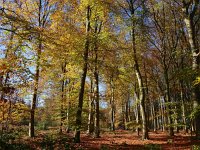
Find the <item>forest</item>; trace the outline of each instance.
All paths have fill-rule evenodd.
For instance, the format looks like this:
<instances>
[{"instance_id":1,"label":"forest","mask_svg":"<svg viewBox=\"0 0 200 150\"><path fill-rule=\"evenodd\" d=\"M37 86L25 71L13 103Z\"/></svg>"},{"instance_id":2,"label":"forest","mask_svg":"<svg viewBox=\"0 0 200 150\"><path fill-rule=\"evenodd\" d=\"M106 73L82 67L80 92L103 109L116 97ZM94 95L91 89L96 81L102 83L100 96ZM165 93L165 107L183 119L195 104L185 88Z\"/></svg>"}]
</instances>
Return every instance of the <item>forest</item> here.
<instances>
[{"instance_id":1,"label":"forest","mask_svg":"<svg viewBox=\"0 0 200 150\"><path fill-rule=\"evenodd\" d=\"M200 0L0 0L0 150L42 150L99 149L103 150L116 149L125 149L129 150L136 149L148 150L171 149L189 149L196 150L200 149L200 12Z\"/></svg>"}]
</instances>

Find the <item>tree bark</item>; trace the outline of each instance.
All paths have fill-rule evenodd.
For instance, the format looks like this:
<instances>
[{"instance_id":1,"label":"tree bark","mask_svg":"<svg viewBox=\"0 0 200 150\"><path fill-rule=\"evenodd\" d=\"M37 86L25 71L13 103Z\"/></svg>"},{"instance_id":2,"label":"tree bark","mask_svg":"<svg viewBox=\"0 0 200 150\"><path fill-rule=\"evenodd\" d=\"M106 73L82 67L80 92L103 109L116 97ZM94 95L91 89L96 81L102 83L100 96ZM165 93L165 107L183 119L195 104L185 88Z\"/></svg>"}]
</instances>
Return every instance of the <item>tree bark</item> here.
<instances>
[{"instance_id":1,"label":"tree bark","mask_svg":"<svg viewBox=\"0 0 200 150\"><path fill-rule=\"evenodd\" d=\"M193 80L197 80L196 79L199 75L198 71L199 69L200 60L199 55L199 49L197 43L197 38L196 36L194 18L199 6L200 2L199 0L196 0L187 2L184 0L183 1L183 12L185 15L184 21L188 32L188 38L190 45L192 56L192 68L194 72ZM194 85L192 97L193 99L193 106L194 110L198 109L198 108L200 104L200 85L196 85L195 87ZM194 117L195 124L196 130L196 137L200 137L200 114L198 113L196 113Z\"/></svg>"},{"instance_id":2,"label":"tree bark","mask_svg":"<svg viewBox=\"0 0 200 150\"><path fill-rule=\"evenodd\" d=\"M38 55L37 59L36 72L34 82L35 80L34 90L32 102L31 107L31 117L29 125L29 135L30 137L34 137L35 135L34 131L35 119L35 111L37 99L38 93L39 75L40 77L40 60L42 47L42 43L40 41L39 46L37 52L37 57Z\"/></svg>"},{"instance_id":3,"label":"tree bark","mask_svg":"<svg viewBox=\"0 0 200 150\"><path fill-rule=\"evenodd\" d=\"M115 104L114 100L115 102L114 93L114 88L113 81L113 77L111 77L111 82L110 80L111 83L110 84L111 88L110 86L111 90L111 97L110 101L111 107L111 131L115 131Z\"/></svg>"},{"instance_id":4,"label":"tree bark","mask_svg":"<svg viewBox=\"0 0 200 150\"><path fill-rule=\"evenodd\" d=\"M99 79L98 68L97 64L98 66L97 62L98 64L98 55L97 48L95 45L95 67L94 71L95 85L95 109L96 107L95 112L95 118L94 131L95 129L94 134L95 134L94 136L98 138L99 137L100 137L99 133L100 134L99 117Z\"/></svg>"},{"instance_id":5,"label":"tree bark","mask_svg":"<svg viewBox=\"0 0 200 150\"><path fill-rule=\"evenodd\" d=\"M60 109L60 118L61 116L60 121L60 132L61 134L63 130L63 126L65 118L64 103L66 98L65 87L65 80L63 77L61 84L61 94ZM66 72L66 63L65 61L64 64L63 63L61 69L62 67L62 73L65 74Z\"/></svg>"},{"instance_id":6,"label":"tree bark","mask_svg":"<svg viewBox=\"0 0 200 150\"><path fill-rule=\"evenodd\" d=\"M159 101L160 107L159 108L160 112L159 110L159 114L161 117L160 116L161 120L162 126L162 131L165 131L166 129L166 125L167 121L166 123L165 112L165 99L163 99L163 103L161 98L160 96ZM158 121L158 123L160 129L160 124ZM159 121L159 117L157 117L158 119Z\"/></svg>"},{"instance_id":7,"label":"tree bark","mask_svg":"<svg viewBox=\"0 0 200 150\"><path fill-rule=\"evenodd\" d=\"M96 138L100 137L100 128L99 111L99 74L98 57L98 36L101 31L101 28L102 22L98 23L99 19L98 21L98 16L96 16L95 21L95 28L94 35L95 33L94 46L95 58L94 63L95 63L94 67L94 71L95 87L95 109L96 107L95 112L95 116L94 133L94 137L96 137Z\"/></svg>"},{"instance_id":8,"label":"tree bark","mask_svg":"<svg viewBox=\"0 0 200 150\"><path fill-rule=\"evenodd\" d=\"M138 110L140 110L138 104L136 104L135 109L136 123L137 124L136 131L138 137L140 134L140 118L139 120L140 115L140 111ZM138 97L137 100L135 101L138 101Z\"/></svg>"},{"instance_id":9,"label":"tree bark","mask_svg":"<svg viewBox=\"0 0 200 150\"><path fill-rule=\"evenodd\" d=\"M100 133L99 118L99 77L97 67L96 65L94 74L95 78L95 87L96 85L95 90L95 118L94 131L94 135L96 138L100 137ZM96 53L96 57L95 61L97 61L96 58L97 60L97 55Z\"/></svg>"},{"instance_id":10,"label":"tree bark","mask_svg":"<svg viewBox=\"0 0 200 150\"><path fill-rule=\"evenodd\" d=\"M184 93L183 87L184 89L183 85L183 81L180 81L180 86L181 90L179 91L181 91L180 95L181 101L181 105L182 115L182 119L184 126L183 125L183 129L187 134L187 128L186 119L185 106Z\"/></svg>"},{"instance_id":11,"label":"tree bark","mask_svg":"<svg viewBox=\"0 0 200 150\"><path fill-rule=\"evenodd\" d=\"M154 104L152 104L152 113L153 121L152 119L153 123L153 127L154 133L157 129L156 118L156 114Z\"/></svg>"},{"instance_id":12,"label":"tree bark","mask_svg":"<svg viewBox=\"0 0 200 150\"><path fill-rule=\"evenodd\" d=\"M84 59L84 63L82 71L81 82L79 93L78 105L78 109L76 115L76 126L74 138L74 142L76 143L80 143L80 133L82 118L82 110L84 94L85 81L87 73L88 63L89 44L90 44L89 38L90 24L91 9L90 6L87 6L86 17L86 36L85 49L83 59Z\"/></svg>"},{"instance_id":13,"label":"tree bark","mask_svg":"<svg viewBox=\"0 0 200 150\"><path fill-rule=\"evenodd\" d=\"M165 95L166 93L166 100L168 104L167 107L168 118L169 130L169 136L174 136L174 129L172 125L173 124L172 113L171 99L170 96L171 98L170 91L170 87L169 83L168 70L166 68L167 68L165 64L163 65L165 66L164 69L164 75L165 81L166 91Z\"/></svg>"},{"instance_id":14,"label":"tree bark","mask_svg":"<svg viewBox=\"0 0 200 150\"><path fill-rule=\"evenodd\" d=\"M145 110L145 92L144 85L141 73L139 66L137 55L136 45L135 38L135 22L133 18L135 17L135 12L134 8L131 8L132 24L132 44L133 52L134 64L135 62L134 67L138 83L139 93L140 110L142 119L142 130L143 134L142 137L143 141L144 139L148 139L147 122Z\"/></svg>"},{"instance_id":15,"label":"tree bark","mask_svg":"<svg viewBox=\"0 0 200 150\"><path fill-rule=\"evenodd\" d=\"M38 33L38 40L37 38L38 44L37 54L36 65L36 71L34 79L34 88L32 101L30 114L31 116L30 115L29 131L29 135L30 137L34 137L35 136L34 133L35 116L35 112L37 99L38 95L38 88L40 73L40 62L42 50L42 43L41 38L42 38L40 33ZM47 18L47 15L49 15L49 13L42 13L43 9L42 6L43 8L42 0L39 0L38 13L38 25L40 28L44 28L45 26L45 24L47 20L43 18Z\"/></svg>"},{"instance_id":16,"label":"tree bark","mask_svg":"<svg viewBox=\"0 0 200 150\"><path fill-rule=\"evenodd\" d=\"M130 120L130 116L129 112L130 108L130 104L129 106L130 100L129 101L130 97L130 94L128 91L128 95L125 103L125 127L126 125Z\"/></svg>"},{"instance_id":17,"label":"tree bark","mask_svg":"<svg viewBox=\"0 0 200 150\"><path fill-rule=\"evenodd\" d=\"M70 101L71 97L70 93L72 90L72 88L70 88L68 89L67 98L67 112L66 117L67 125L66 132L69 133L70 131L70 109L71 105ZM70 79L69 82L67 83L70 83Z\"/></svg>"},{"instance_id":18,"label":"tree bark","mask_svg":"<svg viewBox=\"0 0 200 150\"><path fill-rule=\"evenodd\" d=\"M88 134L92 134L94 131L94 94L93 96L94 92L93 88L94 90L93 85L93 80L91 77L90 82L91 82L90 87L89 103L89 108L88 123L88 132L87 130Z\"/></svg>"}]
</instances>

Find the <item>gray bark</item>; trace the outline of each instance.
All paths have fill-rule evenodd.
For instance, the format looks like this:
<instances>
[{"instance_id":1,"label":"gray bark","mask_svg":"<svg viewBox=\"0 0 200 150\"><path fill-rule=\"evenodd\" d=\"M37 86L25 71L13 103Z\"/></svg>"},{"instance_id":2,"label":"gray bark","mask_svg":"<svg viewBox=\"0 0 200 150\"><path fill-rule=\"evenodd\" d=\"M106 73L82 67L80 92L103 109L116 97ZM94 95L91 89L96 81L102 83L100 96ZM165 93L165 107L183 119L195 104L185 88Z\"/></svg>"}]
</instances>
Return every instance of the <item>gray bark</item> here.
<instances>
[{"instance_id":1,"label":"gray bark","mask_svg":"<svg viewBox=\"0 0 200 150\"><path fill-rule=\"evenodd\" d=\"M200 2L199 0L192 0L190 1L182 0L183 4L183 12L185 16L184 20L188 33L188 38L190 45L192 56L192 69L193 69L195 73L193 79L195 80L199 75L198 73L200 61L199 58L199 49L197 43L197 38L195 26L194 18L198 9ZM193 107L195 111L200 104L200 87L199 85L195 85L193 89ZM199 137L200 137L200 114L195 114L194 118L196 130L196 136Z\"/></svg>"}]
</instances>

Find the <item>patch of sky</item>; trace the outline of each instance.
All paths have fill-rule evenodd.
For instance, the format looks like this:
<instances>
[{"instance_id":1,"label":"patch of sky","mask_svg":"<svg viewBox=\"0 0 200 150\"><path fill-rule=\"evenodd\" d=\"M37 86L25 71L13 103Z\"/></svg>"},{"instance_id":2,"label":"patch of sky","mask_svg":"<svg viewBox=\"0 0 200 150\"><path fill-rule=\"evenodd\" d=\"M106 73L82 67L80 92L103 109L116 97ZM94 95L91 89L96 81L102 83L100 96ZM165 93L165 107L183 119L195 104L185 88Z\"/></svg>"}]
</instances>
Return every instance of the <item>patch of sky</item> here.
<instances>
[{"instance_id":1,"label":"patch of sky","mask_svg":"<svg viewBox=\"0 0 200 150\"><path fill-rule=\"evenodd\" d=\"M5 46L0 44L0 58L5 58Z\"/></svg>"},{"instance_id":2,"label":"patch of sky","mask_svg":"<svg viewBox=\"0 0 200 150\"><path fill-rule=\"evenodd\" d=\"M25 103L29 106L31 106L31 102L33 97L34 96L30 94L24 97Z\"/></svg>"},{"instance_id":3,"label":"patch of sky","mask_svg":"<svg viewBox=\"0 0 200 150\"><path fill-rule=\"evenodd\" d=\"M107 108L108 106L108 104L104 98L105 97L106 89L107 89L106 84L101 81L101 80L100 78L99 87L100 101L100 107L103 108ZM86 82L89 83L90 83L90 77L87 76L86 78Z\"/></svg>"}]
</instances>

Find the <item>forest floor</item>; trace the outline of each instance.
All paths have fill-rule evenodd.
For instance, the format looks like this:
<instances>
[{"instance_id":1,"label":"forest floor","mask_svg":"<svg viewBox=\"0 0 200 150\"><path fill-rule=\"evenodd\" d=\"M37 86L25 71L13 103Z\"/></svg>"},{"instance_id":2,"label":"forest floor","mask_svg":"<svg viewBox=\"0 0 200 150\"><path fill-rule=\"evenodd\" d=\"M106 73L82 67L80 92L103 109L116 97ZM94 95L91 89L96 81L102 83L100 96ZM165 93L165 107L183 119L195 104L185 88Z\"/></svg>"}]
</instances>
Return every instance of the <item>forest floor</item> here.
<instances>
[{"instance_id":1,"label":"forest floor","mask_svg":"<svg viewBox=\"0 0 200 150\"><path fill-rule=\"evenodd\" d=\"M37 136L33 138L25 137L22 138L18 141L13 142L16 143L22 143L28 146L30 148L23 148L23 150L27 149L40 150L83 150L129 150L191 150L189 149L196 150L200 150L200 140L196 140L188 134L180 133L176 133L174 137L170 138L167 133L158 131L159 132L149 132L150 140L141 140L141 136L137 136L137 133L129 131L122 130L118 130L114 132L106 132L102 133L100 138L94 138L85 133L81 134L81 143L73 143L73 133L65 133L61 135L52 131L53 130L46 130L48 131L43 131L37 134ZM15 148L11 148L12 150L17 149ZM8 149L7 147L3 149Z\"/></svg>"},{"instance_id":2,"label":"forest floor","mask_svg":"<svg viewBox=\"0 0 200 150\"><path fill-rule=\"evenodd\" d=\"M77 149L78 148L95 150L93 149L111 150L109 149L118 150L138 150L142 149L147 150L156 150L160 149L165 150L187 150L194 149L196 145L200 145L200 140L192 140L191 136L181 133L176 134L173 138L168 137L167 133L161 132L150 132L149 135L150 139L148 140L141 140L141 137L138 137L136 133L128 131L120 130L116 131L102 134L100 138L91 138L93 137L86 135L88 134L82 134L81 137L82 142L80 144L76 144ZM200 147L196 146L197 149L200 149Z\"/></svg>"}]
</instances>

